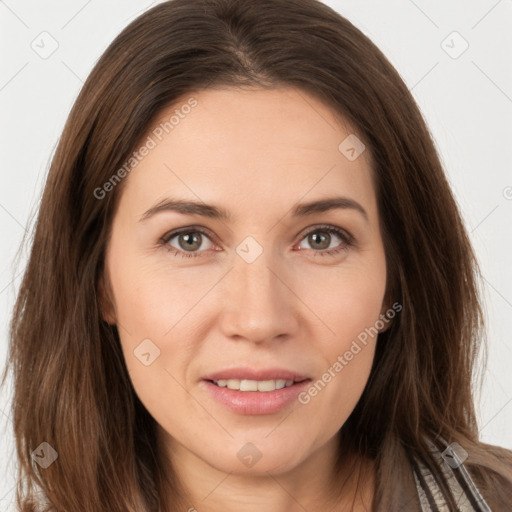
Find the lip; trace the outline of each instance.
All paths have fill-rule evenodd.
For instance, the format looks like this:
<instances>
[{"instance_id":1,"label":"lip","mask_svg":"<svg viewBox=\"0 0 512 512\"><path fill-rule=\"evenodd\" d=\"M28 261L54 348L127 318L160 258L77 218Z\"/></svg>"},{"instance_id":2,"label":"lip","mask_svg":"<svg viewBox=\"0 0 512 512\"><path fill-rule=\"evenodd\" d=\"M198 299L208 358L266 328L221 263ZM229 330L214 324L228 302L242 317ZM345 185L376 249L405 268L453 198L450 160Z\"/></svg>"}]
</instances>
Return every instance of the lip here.
<instances>
[{"instance_id":1,"label":"lip","mask_svg":"<svg viewBox=\"0 0 512 512\"><path fill-rule=\"evenodd\" d=\"M300 374L297 372L281 368L277 368L257 369L249 367L238 367L236 368L230 368L214 372L202 377L203 380L213 380L217 381L223 379L254 380L293 380L297 383L310 378L306 375ZM251 392L243 392L247 394Z\"/></svg>"},{"instance_id":2,"label":"lip","mask_svg":"<svg viewBox=\"0 0 512 512\"><path fill-rule=\"evenodd\" d=\"M289 406L296 400L298 396L309 384L312 379L306 379L301 382L297 382L290 386L277 390L265 392L253 391L240 391L218 386L208 380L202 380L200 384L205 388L212 398L233 412L246 415L258 415L273 414ZM271 380L258 378L253 380Z\"/></svg>"}]
</instances>

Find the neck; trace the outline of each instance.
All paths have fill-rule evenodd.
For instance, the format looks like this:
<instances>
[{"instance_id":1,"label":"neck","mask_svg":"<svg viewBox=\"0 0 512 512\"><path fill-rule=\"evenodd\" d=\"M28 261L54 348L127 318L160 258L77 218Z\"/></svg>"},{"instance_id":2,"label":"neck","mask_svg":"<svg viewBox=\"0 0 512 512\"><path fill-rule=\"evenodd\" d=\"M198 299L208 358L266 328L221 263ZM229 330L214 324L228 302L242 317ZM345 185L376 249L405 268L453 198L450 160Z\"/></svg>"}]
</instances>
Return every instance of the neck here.
<instances>
[{"instance_id":1,"label":"neck","mask_svg":"<svg viewBox=\"0 0 512 512\"><path fill-rule=\"evenodd\" d=\"M159 428L159 432L164 452L171 462L167 466L168 478L173 480L181 490L167 490L169 503L180 504L179 508L169 508L167 512L178 510L193 512L215 512L219 510L226 512L258 512L262 510L266 512L321 512L357 512L371 509L375 486L374 463L370 460L352 452L337 461L339 437L335 436L298 465L291 470L259 473L225 472L197 456Z\"/></svg>"}]
</instances>

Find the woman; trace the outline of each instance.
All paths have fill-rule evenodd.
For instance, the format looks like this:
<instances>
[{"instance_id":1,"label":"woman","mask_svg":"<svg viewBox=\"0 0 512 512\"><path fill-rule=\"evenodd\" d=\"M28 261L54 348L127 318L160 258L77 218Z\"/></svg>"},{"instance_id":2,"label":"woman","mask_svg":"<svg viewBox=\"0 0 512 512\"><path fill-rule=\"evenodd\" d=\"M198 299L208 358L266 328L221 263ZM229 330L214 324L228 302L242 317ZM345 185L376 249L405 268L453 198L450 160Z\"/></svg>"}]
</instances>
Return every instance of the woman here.
<instances>
[{"instance_id":1,"label":"woman","mask_svg":"<svg viewBox=\"0 0 512 512\"><path fill-rule=\"evenodd\" d=\"M19 293L11 327L10 360L15 379L14 426L20 463L18 501L21 511L38 510L37 500L51 511L373 510L378 511L509 510L512 499L512 453L479 441L471 385L482 332L482 316L477 291L478 268L467 235L424 120L405 84L379 49L352 24L321 3L303 0L175 1L160 3L130 24L108 48L85 83L66 124L45 187L28 267Z\"/></svg>"}]
</instances>

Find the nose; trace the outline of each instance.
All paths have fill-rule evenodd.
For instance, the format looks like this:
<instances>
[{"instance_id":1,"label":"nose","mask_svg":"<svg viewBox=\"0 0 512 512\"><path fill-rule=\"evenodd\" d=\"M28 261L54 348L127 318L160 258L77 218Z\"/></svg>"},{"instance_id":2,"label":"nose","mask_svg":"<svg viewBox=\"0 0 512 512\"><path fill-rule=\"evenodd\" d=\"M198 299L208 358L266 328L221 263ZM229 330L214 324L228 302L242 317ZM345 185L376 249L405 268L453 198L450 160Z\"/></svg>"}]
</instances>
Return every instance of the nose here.
<instances>
[{"instance_id":1,"label":"nose","mask_svg":"<svg viewBox=\"0 0 512 512\"><path fill-rule=\"evenodd\" d=\"M221 328L224 335L230 338L239 339L245 339L255 343L269 342L275 339L283 340L297 335L299 327L299 309L300 301L294 293L291 273L285 269L283 264L279 264L276 258L272 258L271 250L264 250L255 261L249 262L237 254L234 259L234 267L224 281L222 289L221 304Z\"/></svg>"}]
</instances>

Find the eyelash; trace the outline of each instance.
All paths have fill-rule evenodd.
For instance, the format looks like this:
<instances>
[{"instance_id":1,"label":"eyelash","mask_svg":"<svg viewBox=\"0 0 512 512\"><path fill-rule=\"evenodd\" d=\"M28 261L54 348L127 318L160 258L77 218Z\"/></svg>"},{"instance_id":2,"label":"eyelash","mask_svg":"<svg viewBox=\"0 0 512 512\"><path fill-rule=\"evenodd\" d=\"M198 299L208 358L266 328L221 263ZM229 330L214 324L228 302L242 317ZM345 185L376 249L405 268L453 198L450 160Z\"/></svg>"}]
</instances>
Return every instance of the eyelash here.
<instances>
[{"instance_id":1,"label":"eyelash","mask_svg":"<svg viewBox=\"0 0 512 512\"><path fill-rule=\"evenodd\" d=\"M316 232L320 232L334 234L343 240L342 246L337 248L320 251L313 250L314 256L333 256L339 253L347 251L356 244L354 238L344 230L328 225L323 226L318 226L304 234L300 240L300 242L309 235ZM174 255L188 258L201 256L204 251L188 252L176 249L168 244L173 238L182 234L188 234L199 233L211 239L209 232L199 227L188 227L165 234L159 241L159 244L163 246Z\"/></svg>"}]
</instances>

